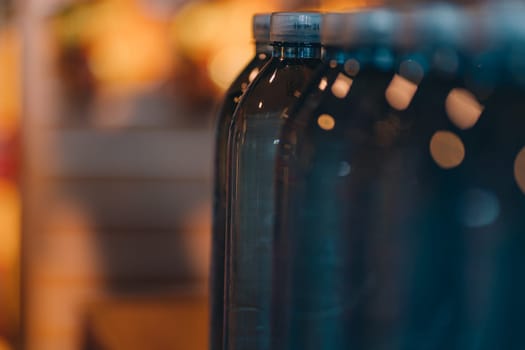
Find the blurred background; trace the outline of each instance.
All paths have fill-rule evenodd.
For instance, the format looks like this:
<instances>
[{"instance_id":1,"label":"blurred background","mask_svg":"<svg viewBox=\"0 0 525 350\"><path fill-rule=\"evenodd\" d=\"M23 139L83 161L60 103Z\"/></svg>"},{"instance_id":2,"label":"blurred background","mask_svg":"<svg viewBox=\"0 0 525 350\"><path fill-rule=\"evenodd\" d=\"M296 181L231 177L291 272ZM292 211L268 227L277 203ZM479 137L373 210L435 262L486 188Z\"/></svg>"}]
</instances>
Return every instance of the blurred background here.
<instances>
[{"instance_id":1,"label":"blurred background","mask_svg":"<svg viewBox=\"0 0 525 350\"><path fill-rule=\"evenodd\" d=\"M380 0L214 0L0 0L0 350L155 349L206 349L208 332L208 272L210 241L211 185L214 116L225 89L254 53L251 38L251 18L254 13L282 10L333 10L378 5Z\"/></svg>"}]
</instances>

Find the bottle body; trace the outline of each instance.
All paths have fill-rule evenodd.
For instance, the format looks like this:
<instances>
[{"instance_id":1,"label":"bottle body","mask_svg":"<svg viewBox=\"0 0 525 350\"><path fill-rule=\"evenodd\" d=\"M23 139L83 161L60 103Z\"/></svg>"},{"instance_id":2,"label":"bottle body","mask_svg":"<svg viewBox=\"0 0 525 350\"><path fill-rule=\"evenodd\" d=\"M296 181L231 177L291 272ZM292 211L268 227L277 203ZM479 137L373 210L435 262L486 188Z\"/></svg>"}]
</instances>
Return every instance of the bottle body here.
<instances>
[{"instance_id":1,"label":"bottle body","mask_svg":"<svg viewBox=\"0 0 525 350\"><path fill-rule=\"evenodd\" d=\"M519 276L525 269L524 247L525 220L518 212L525 213L525 194L523 188L525 88L516 78L516 70L505 72L510 52L464 54L444 44L406 54L396 53L391 69L385 63L385 51L365 48L335 54L313 81L284 125L277 156L275 257L273 349L419 349L427 347L454 349L503 347L515 350L524 346L520 336L519 315L525 311L521 298L525 285Z\"/></svg>"},{"instance_id":2,"label":"bottle body","mask_svg":"<svg viewBox=\"0 0 525 350\"><path fill-rule=\"evenodd\" d=\"M245 94L236 110L230 131L229 150L231 206L229 212L230 225L227 238L226 293L226 337L227 349L269 349L270 329L270 315L273 219L274 215L274 170L275 154L279 141L280 130L289 105L307 84L314 70L320 63L320 47L286 46L274 48L273 57Z\"/></svg>"},{"instance_id":3,"label":"bottle body","mask_svg":"<svg viewBox=\"0 0 525 350\"><path fill-rule=\"evenodd\" d=\"M218 115L215 130L214 186L213 203L212 252L210 278L210 308L211 312L210 327L210 350L223 350L224 289L225 239L227 227L227 198L228 178L227 147L228 134L234 111L247 87L260 72L271 56L271 46L264 44L257 44L256 55L247 65L232 84L226 93L224 100Z\"/></svg>"}]
</instances>

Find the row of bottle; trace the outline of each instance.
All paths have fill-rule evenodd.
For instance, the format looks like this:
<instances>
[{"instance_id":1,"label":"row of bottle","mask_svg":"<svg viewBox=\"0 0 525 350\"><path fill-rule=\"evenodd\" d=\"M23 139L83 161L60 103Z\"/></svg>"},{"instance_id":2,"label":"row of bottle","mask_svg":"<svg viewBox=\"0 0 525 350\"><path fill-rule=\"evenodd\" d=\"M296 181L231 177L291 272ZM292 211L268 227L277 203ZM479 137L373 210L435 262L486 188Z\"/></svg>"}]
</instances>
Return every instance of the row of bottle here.
<instances>
[{"instance_id":1,"label":"row of bottle","mask_svg":"<svg viewBox=\"0 0 525 350\"><path fill-rule=\"evenodd\" d=\"M464 9L440 5L409 10L379 9L350 13L279 13L254 16L255 57L228 90L218 121L217 134L213 236L211 348L232 350L315 349L518 349L523 347L521 315L525 313L525 194L525 24L521 23L525 8L518 4Z\"/></svg>"}]
</instances>

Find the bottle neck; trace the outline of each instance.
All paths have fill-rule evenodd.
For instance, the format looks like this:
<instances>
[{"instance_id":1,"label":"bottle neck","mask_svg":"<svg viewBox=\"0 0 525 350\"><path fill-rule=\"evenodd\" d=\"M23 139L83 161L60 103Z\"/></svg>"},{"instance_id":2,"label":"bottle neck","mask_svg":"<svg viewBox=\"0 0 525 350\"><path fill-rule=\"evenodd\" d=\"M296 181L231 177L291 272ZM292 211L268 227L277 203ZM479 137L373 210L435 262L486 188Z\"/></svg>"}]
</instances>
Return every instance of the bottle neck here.
<instances>
[{"instance_id":1,"label":"bottle neck","mask_svg":"<svg viewBox=\"0 0 525 350\"><path fill-rule=\"evenodd\" d=\"M314 59L321 59L322 55L321 44L309 44L289 43L273 42L273 50L272 57L276 58L285 59L289 58Z\"/></svg>"}]
</instances>

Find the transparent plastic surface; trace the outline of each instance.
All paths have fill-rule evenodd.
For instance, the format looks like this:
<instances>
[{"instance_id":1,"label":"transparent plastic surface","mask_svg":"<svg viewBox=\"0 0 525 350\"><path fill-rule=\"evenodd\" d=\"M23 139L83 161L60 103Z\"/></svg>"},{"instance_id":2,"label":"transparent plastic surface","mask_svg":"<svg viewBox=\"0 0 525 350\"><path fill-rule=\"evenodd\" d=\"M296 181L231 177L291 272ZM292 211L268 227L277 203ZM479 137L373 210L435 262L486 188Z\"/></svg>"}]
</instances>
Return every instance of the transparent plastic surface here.
<instances>
[{"instance_id":1,"label":"transparent plastic surface","mask_svg":"<svg viewBox=\"0 0 525 350\"><path fill-rule=\"evenodd\" d=\"M280 140L276 168L276 216L272 349L388 350L425 349L520 349L524 347L523 328L525 281L525 185L525 70L522 42L497 44L481 52L464 54L445 43L422 43L414 51L394 53L386 47L360 47L354 50L328 49L328 60L286 120Z\"/></svg>"},{"instance_id":2,"label":"transparent plastic surface","mask_svg":"<svg viewBox=\"0 0 525 350\"><path fill-rule=\"evenodd\" d=\"M210 310L211 314L210 325L210 350L223 350L224 290L225 243L227 206L227 182L228 174L227 151L228 134L234 111L238 104L242 95L246 90L248 86L256 77L271 57L272 48L269 44L259 43L256 47L256 54L231 85L226 94L217 118L214 172L213 222L212 233L212 253L210 277Z\"/></svg>"},{"instance_id":3,"label":"transparent plastic surface","mask_svg":"<svg viewBox=\"0 0 525 350\"><path fill-rule=\"evenodd\" d=\"M274 211L274 173L275 155L279 142L280 130L290 104L306 86L315 69L320 63L321 50L319 45L310 45L284 44L275 46L273 57L244 95L234 116L234 120L230 131L231 199L229 235L227 239L226 333L227 350L269 350L270 328L271 275L272 257L271 252L272 244Z\"/></svg>"}]
</instances>

